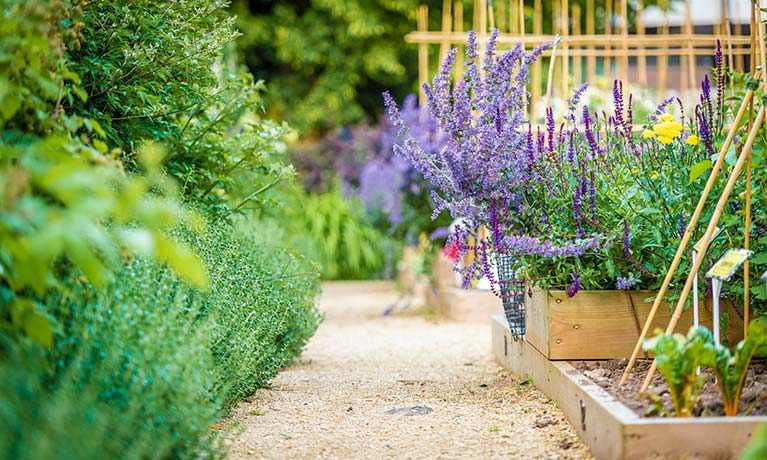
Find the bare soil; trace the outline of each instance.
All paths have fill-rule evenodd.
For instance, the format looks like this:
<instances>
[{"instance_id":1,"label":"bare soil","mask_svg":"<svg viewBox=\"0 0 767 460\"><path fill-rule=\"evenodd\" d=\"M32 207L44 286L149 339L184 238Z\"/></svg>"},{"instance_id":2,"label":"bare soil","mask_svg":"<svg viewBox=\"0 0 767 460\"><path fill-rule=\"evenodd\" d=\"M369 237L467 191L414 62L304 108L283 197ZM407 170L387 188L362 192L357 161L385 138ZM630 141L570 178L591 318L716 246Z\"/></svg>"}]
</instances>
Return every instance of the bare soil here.
<instances>
[{"instance_id":1,"label":"bare soil","mask_svg":"<svg viewBox=\"0 0 767 460\"><path fill-rule=\"evenodd\" d=\"M281 372L271 389L262 390L239 406L224 424L235 427L230 439L231 458L235 460L260 459L513 459L589 460L593 458L557 406L530 383L500 367L493 361L490 351L490 320L483 324L450 322L433 315L415 314L406 309L384 316L387 307L396 302L399 296L389 283L331 283L325 284L320 306L327 316L305 353L302 361Z\"/></svg>"},{"instance_id":2,"label":"bare soil","mask_svg":"<svg viewBox=\"0 0 767 460\"><path fill-rule=\"evenodd\" d=\"M640 416L665 416L664 411L655 409L653 401L639 396L639 391L651 364L650 360L637 361L627 381L622 387L618 385L627 363L627 359L621 360L589 361L572 362L574 366L595 383L617 398ZM748 371L739 409L739 414L756 415L767 415L767 361L752 361ZM699 402L694 412L696 416L724 416L724 411L720 393L714 377L709 374L702 389ZM673 406L667 384L661 375L656 372L648 392L655 396L658 402L662 403L668 413L673 414ZM704 368L702 373L709 373Z\"/></svg>"}]
</instances>

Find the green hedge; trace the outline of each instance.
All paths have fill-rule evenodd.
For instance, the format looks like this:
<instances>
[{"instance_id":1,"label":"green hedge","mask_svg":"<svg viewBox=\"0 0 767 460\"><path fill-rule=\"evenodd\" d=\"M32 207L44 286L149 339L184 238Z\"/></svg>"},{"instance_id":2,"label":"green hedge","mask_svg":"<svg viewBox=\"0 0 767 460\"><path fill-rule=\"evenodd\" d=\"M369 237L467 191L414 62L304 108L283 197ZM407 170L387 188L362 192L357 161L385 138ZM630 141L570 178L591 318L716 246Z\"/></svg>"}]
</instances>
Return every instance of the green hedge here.
<instances>
[{"instance_id":1,"label":"green hedge","mask_svg":"<svg viewBox=\"0 0 767 460\"><path fill-rule=\"evenodd\" d=\"M257 241L232 237L230 225L210 225L208 231L199 236L181 235L191 242L209 268L211 287L203 292L186 284L159 263L139 258L131 261L108 288L98 291L82 280L73 277L48 305L54 305L60 322L54 349L48 358L30 342L11 344L1 334L0 387L4 396L0 406L0 459L148 459L218 457L222 455L214 432L209 429L227 409L262 386L297 355L316 329L320 318L314 304L318 286L316 270L294 254L261 246Z\"/></svg>"}]
</instances>

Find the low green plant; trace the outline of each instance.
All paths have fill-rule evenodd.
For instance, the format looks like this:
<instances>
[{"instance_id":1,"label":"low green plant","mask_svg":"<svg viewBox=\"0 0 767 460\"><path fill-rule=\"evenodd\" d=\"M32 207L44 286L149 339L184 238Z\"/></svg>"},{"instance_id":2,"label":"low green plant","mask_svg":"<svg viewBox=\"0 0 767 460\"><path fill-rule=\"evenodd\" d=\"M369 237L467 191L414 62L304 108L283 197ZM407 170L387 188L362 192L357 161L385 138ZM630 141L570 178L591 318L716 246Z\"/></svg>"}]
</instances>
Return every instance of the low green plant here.
<instances>
[{"instance_id":1,"label":"low green plant","mask_svg":"<svg viewBox=\"0 0 767 460\"><path fill-rule=\"evenodd\" d=\"M705 380L706 376L697 372L698 367L712 362L716 353L710 331L702 327L691 328L687 336L680 334L666 334L660 333L652 338L643 340L643 348L654 353L658 370L666 380L671 395L674 408L674 412L677 417L689 417L693 415L693 410L698 400L700 391Z\"/></svg>"},{"instance_id":2,"label":"low green plant","mask_svg":"<svg viewBox=\"0 0 767 460\"><path fill-rule=\"evenodd\" d=\"M725 415L730 416L737 416L739 404L746 377L748 368L753 357L759 348L767 345L767 322L763 316L752 321L749 325L747 338L739 343L733 351L723 345L715 345L716 352L714 362L708 363L712 368L720 390L724 405Z\"/></svg>"},{"instance_id":3,"label":"low green plant","mask_svg":"<svg viewBox=\"0 0 767 460\"><path fill-rule=\"evenodd\" d=\"M686 337L680 334L666 334L660 333L655 337L644 340L643 348L654 353L658 369L667 381L674 405L675 414L681 417L690 416L698 398L698 394L705 379L705 374L698 375L697 369L702 366L711 368L719 386L726 416L736 416L749 365L754 355L767 345L767 319L760 317L750 323L747 338L739 343L732 351L724 344L716 344L710 331L703 327L692 327Z\"/></svg>"}]
</instances>

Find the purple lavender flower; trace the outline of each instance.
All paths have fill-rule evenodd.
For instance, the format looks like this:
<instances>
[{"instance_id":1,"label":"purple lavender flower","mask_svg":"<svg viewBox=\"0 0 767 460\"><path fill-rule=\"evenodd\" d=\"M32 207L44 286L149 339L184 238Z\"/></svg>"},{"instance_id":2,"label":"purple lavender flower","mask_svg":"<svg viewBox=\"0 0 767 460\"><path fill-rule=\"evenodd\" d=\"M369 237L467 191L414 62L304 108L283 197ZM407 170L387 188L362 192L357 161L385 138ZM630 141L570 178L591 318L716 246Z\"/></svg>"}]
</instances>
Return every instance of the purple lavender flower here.
<instances>
[{"instance_id":1,"label":"purple lavender flower","mask_svg":"<svg viewBox=\"0 0 767 460\"><path fill-rule=\"evenodd\" d=\"M678 221L678 232L681 240L682 237L683 239L684 234L686 231L686 224L683 212L680 211Z\"/></svg>"},{"instance_id":2,"label":"purple lavender flower","mask_svg":"<svg viewBox=\"0 0 767 460\"><path fill-rule=\"evenodd\" d=\"M622 82L618 80L615 80L613 90L613 98L615 109L615 128L618 129L625 128L625 122L623 116L624 109L623 88Z\"/></svg>"},{"instance_id":3,"label":"purple lavender flower","mask_svg":"<svg viewBox=\"0 0 767 460\"><path fill-rule=\"evenodd\" d=\"M666 110L669 105L677 99L674 97L669 97L659 104L653 114L647 117L651 121L655 121L664 113L668 110Z\"/></svg>"},{"instance_id":4,"label":"purple lavender flower","mask_svg":"<svg viewBox=\"0 0 767 460\"><path fill-rule=\"evenodd\" d=\"M589 87L589 83L585 82L573 91L571 97L567 99L569 113L573 114L576 110L578 105L583 95Z\"/></svg>"},{"instance_id":5,"label":"purple lavender flower","mask_svg":"<svg viewBox=\"0 0 767 460\"><path fill-rule=\"evenodd\" d=\"M573 271L573 281L571 285L567 288L566 292L568 297L572 297L579 292L581 285L580 276L577 264L575 264Z\"/></svg>"},{"instance_id":6,"label":"purple lavender flower","mask_svg":"<svg viewBox=\"0 0 767 460\"><path fill-rule=\"evenodd\" d=\"M624 230L623 237L623 243L624 255L627 261L628 261L644 274L650 275L651 272L634 259L631 253L630 237L628 223L626 219L623 219Z\"/></svg>"},{"instance_id":7,"label":"purple lavender flower","mask_svg":"<svg viewBox=\"0 0 767 460\"><path fill-rule=\"evenodd\" d=\"M715 55L715 75L717 86L717 99L716 97L718 118L717 123L720 130L723 124L724 110L723 104L724 98L725 79L726 79L724 66L722 49L720 41L717 38L717 47Z\"/></svg>"},{"instance_id":8,"label":"purple lavender flower","mask_svg":"<svg viewBox=\"0 0 767 460\"><path fill-rule=\"evenodd\" d=\"M629 290L637 284L638 280L630 276L626 278L618 276L616 280L617 289L622 290Z\"/></svg>"},{"instance_id":9,"label":"purple lavender flower","mask_svg":"<svg viewBox=\"0 0 767 460\"><path fill-rule=\"evenodd\" d=\"M556 127L553 114L553 109L549 107L546 110L546 124L548 139L548 144L549 152L553 152L555 149L554 141L555 135L555 131Z\"/></svg>"}]
</instances>

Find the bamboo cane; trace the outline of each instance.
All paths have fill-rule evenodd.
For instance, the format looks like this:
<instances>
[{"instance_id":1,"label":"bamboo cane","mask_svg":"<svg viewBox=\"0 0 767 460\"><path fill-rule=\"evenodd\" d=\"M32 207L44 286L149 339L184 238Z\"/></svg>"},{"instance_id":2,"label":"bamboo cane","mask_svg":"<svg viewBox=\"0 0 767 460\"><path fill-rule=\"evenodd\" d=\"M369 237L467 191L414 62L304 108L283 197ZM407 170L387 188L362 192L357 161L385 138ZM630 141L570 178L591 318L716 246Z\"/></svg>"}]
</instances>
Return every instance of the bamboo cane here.
<instances>
[{"instance_id":1,"label":"bamboo cane","mask_svg":"<svg viewBox=\"0 0 767 460\"><path fill-rule=\"evenodd\" d=\"M519 16L519 30L520 34L524 39L525 33L525 17L524 4L524 0L519 0L518 4L519 6L518 12Z\"/></svg>"},{"instance_id":2,"label":"bamboo cane","mask_svg":"<svg viewBox=\"0 0 767 460\"><path fill-rule=\"evenodd\" d=\"M556 43L552 50L549 64L548 75L547 87L546 102L546 108L551 107L551 93L553 89L553 82L554 70L556 58L556 52L557 48Z\"/></svg>"},{"instance_id":3,"label":"bamboo cane","mask_svg":"<svg viewBox=\"0 0 767 460\"><path fill-rule=\"evenodd\" d=\"M727 152L737 131L739 124L745 113L746 109L754 94L754 89L749 89L746 94L721 149L717 160L713 166L706 184L693 214L688 224L682 239L654 302L649 312L645 323L619 384L622 385L627 379L641 349L642 341L647 335L660 305L665 296L673 275L679 264L696 226L723 162ZM759 78L758 71L754 77ZM700 261L703 258L701 254Z\"/></svg>"},{"instance_id":4,"label":"bamboo cane","mask_svg":"<svg viewBox=\"0 0 767 460\"><path fill-rule=\"evenodd\" d=\"M638 80L640 87L644 89L647 88L647 67L646 56L644 52L644 48L642 45L640 55L637 60L638 72ZM644 36L646 32L642 17L644 10L644 4L643 0L637 0L636 23L637 35Z\"/></svg>"},{"instance_id":5,"label":"bamboo cane","mask_svg":"<svg viewBox=\"0 0 767 460\"><path fill-rule=\"evenodd\" d=\"M426 95L422 88L424 83L426 83L428 79L428 46L425 44L418 44L418 56L419 68L418 72L419 76L419 105L426 105ZM428 31L428 5L420 5L418 10L417 27L419 31Z\"/></svg>"},{"instance_id":6,"label":"bamboo cane","mask_svg":"<svg viewBox=\"0 0 767 460\"><path fill-rule=\"evenodd\" d=\"M605 35L608 36L612 34L612 12L613 0L605 0ZM611 61L608 55L603 59L603 65L604 67L603 72L606 78L610 78L611 74ZM609 51L610 49L609 45L605 47L605 51Z\"/></svg>"},{"instance_id":7,"label":"bamboo cane","mask_svg":"<svg viewBox=\"0 0 767 460\"><path fill-rule=\"evenodd\" d=\"M749 156L760 127L764 120L767 107L761 106L758 112L755 123L750 131L745 145L729 177L728 181L715 209L701 243L701 249L700 254L693 265L665 333L669 334L673 332L680 318L694 279L703 262L708 247L733 188ZM657 366L654 360L640 390L640 394L645 392L651 381ZM713 321L719 321L719 318L713 318Z\"/></svg>"},{"instance_id":8,"label":"bamboo cane","mask_svg":"<svg viewBox=\"0 0 767 460\"><path fill-rule=\"evenodd\" d=\"M572 25L573 29L572 32L575 37L581 34L581 9L579 4L574 3L572 7ZM578 85L583 81L582 66L582 56L573 56L573 75L575 76L574 85Z\"/></svg>"},{"instance_id":9,"label":"bamboo cane","mask_svg":"<svg viewBox=\"0 0 767 460\"><path fill-rule=\"evenodd\" d=\"M621 69L620 78L627 86L629 82L629 67L628 44L629 37L628 20L628 0L621 0L621 10L620 15L622 23L621 27L622 48L624 53L621 57Z\"/></svg>"},{"instance_id":10,"label":"bamboo cane","mask_svg":"<svg viewBox=\"0 0 767 460\"><path fill-rule=\"evenodd\" d=\"M586 9L586 33L590 35L595 35L595 13L594 0L587 0ZM592 82L596 81L596 56L587 56L586 64L587 62L587 69L586 73L587 81ZM588 45L588 51L595 51L594 45Z\"/></svg>"},{"instance_id":11,"label":"bamboo cane","mask_svg":"<svg viewBox=\"0 0 767 460\"><path fill-rule=\"evenodd\" d=\"M744 235L744 249L750 249L751 210L752 178L752 152L749 152L747 157L746 174L745 209L745 213L744 224L745 228ZM747 338L750 312L750 299L749 290L750 282L749 278L750 266L750 262L747 258L743 265L744 275L744 305L743 309L744 315L744 339ZM757 27L760 47L760 62L763 70L767 64L764 36L764 25L760 20ZM767 90L767 78L762 81L763 90Z\"/></svg>"},{"instance_id":12,"label":"bamboo cane","mask_svg":"<svg viewBox=\"0 0 767 460\"><path fill-rule=\"evenodd\" d=\"M566 40L564 41L562 50L561 69L562 74L560 98L565 99L569 92L569 77L570 73L569 66L569 55L568 50L569 46ZM569 0L562 0L561 20L562 22L562 34L565 38L570 36L569 11Z\"/></svg>"},{"instance_id":13,"label":"bamboo cane","mask_svg":"<svg viewBox=\"0 0 767 460\"><path fill-rule=\"evenodd\" d=\"M732 37L730 20L729 15L729 0L722 0L723 22L724 27L724 31L726 38L726 43L728 54L728 59L727 63L728 67L731 71L734 69L734 61L732 41ZM734 91L733 87L731 82L730 87L730 95Z\"/></svg>"},{"instance_id":14,"label":"bamboo cane","mask_svg":"<svg viewBox=\"0 0 767 460\"><path fill-rule=\"evenodd\" d=\"M660 94L665 94L667 89L668 59L668 46L669 24L668 16L669 0L659 0L659 5L663 13L663 20L660 29L660 35L665 39L663 43L662 50L664 53L657 58L658 70L658 79L657 84Z\"/></svg>"},{"instance_id":15,"label":"bamboo cane","mask_svg":"<svg viewBox=\"0 0 767 460\"><path fill-rule=\"evenodd\" d=\"M531 101L529 105L530 115L529 114L531 121L535 113L535 106L539 100L542 87L542 66L541 59L537 59L533 65L532 76ZM534 0L534 9L537 14L533 14L533 34L538 36L542 34L542 0Z\"/></svg>"},{"instance_id":16,"label":"bamboo cane","mask_svg":"<svg viewBox=\"0 0 767 460\"><path fill-rule=\"evenodd\" d=\"M452 23L452 13L451 9L452 1L450 0L443 0L442 13L442 33L447 32L448 33L452 31L451 27ZM439 60L440 63L444 61L450 49L450 45L449 41L443 39L440 45Z\"/></svg>"},{"instance_id":17,"label":"bamboo cane","mask_svg":"<svg viewBox=\"0 0 767 460\"><path fill-rule=\"evenodd\" d=\"M696 60L693 51L693 45L691 41L687 41L687 45L688 79L689 90L695 89L697 83L696 72ZM689 36L693 35L694 30L692 20L690 0L685 0L685 23L686 31Z\"/></svg>"}]
</instances>

